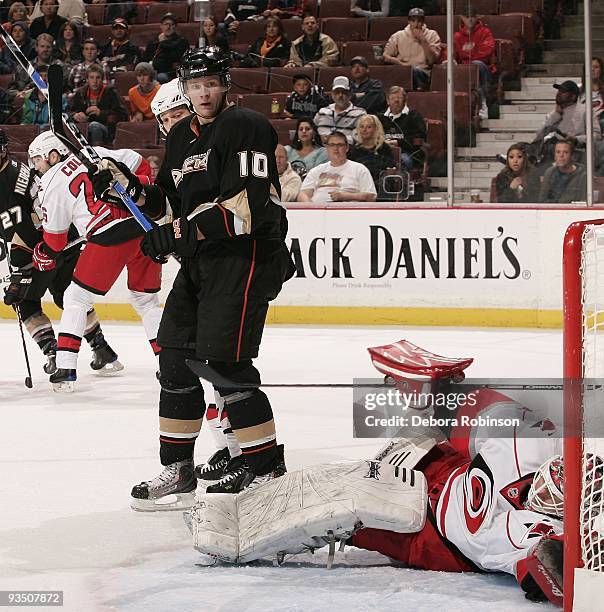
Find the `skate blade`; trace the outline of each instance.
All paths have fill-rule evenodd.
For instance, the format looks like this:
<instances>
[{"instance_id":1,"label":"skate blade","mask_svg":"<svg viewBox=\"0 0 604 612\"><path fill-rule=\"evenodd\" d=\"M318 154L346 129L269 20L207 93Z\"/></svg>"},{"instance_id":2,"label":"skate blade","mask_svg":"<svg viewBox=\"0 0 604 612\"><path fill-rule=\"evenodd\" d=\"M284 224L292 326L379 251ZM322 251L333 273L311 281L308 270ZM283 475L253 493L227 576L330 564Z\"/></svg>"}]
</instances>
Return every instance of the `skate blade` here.
<instances>
[{"instance_id":1,"label":"skate blade","mask_svg":"<svg viewBox=\"0 0 604 612\"><path fill-rule=\"evenodd\" d=\"M194 506L195 502L195 491L188 493L181 493L168 495L154 500L131 498L131 508L136 511L141 512L171 511L182 510L186 510Z\"/></svg>"},{"instance_id":2,"label":"skate blade","mask_svg":"<svg viewBox=\"0 0 604 612\"><path fill-rule=\"evenodd\" d=\"M124 369L124 367L117 359L116 361L106 364L101 369L97 370L93 370L94 374L98 376L108 377L113 376Z\"/></svg>"},{"instance_id":3,"label":"skate blade","mask_svg":"<svg viewBox=\"0 0 604 612\"><path fill-rule=\"evenodd\" d=\"M55 393L62 393L64 394L69 393L73 393L75 389L75 381L65 381L63 382L55 383L51 383L52 388Z\"/></svg>"}]
</instances>

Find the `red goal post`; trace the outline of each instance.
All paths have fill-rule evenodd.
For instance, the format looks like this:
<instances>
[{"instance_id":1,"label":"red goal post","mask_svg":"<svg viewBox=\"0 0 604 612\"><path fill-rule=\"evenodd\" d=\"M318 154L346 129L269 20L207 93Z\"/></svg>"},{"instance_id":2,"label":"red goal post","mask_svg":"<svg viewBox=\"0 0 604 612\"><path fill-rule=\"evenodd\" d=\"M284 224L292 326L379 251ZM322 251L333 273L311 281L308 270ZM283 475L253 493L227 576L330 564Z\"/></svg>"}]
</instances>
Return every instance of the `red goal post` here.
<instances>
[{"instance_id":1,"label":"red goal post","mask_svg":"<svg viewBox=\"0 0 604 612\"><path fill-rule=\"evenodd\" d=\"M604 390L589 384L588 379L604 378L604 219L572 223L565 234L563 253L564 387L564 522L565 534L564 557L564 610L577 612L594 611L594 601L601 600L604 589L604 520L603 477L604 437L588 437L595 426L604 422Z\"/></svg>"}]
</instances>

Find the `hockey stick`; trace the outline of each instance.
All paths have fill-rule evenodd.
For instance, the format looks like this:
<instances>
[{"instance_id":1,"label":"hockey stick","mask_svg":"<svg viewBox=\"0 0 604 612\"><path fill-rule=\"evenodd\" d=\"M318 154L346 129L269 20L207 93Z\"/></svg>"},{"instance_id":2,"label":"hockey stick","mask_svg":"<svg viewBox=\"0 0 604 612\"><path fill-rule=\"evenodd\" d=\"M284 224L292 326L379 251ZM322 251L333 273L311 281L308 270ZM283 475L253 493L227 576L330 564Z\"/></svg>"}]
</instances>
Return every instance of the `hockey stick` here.
<instances>
[{"instance_id":1,"label":"hockey stick","mask_svg":"<svg viewBox=\"0 0 604 612\"><path fill-rule=\"evenodd\" d=\"M268 383L240 382L229 379L218 372L205 362L188 359L185 363L195 375L216 387L228 389L255 389L260 387L267 388L336 388L348 389L363 388L376 388L395 387L395 382L389 383L385 382L381 383ZM550 385L526 384L521 383L483 384L477 383L478 388L501 390L548 391L562 391L565 386L554 384Z\"/></svg>"},{"instance_id":2,"label":"hockey stick","mask_svg":"<svg viewBox=\"0 0 604 612\"><path fill-rule=\"evenodd\" d=\"M66 115L63 117L61 100L62 96L62 68L56 64L49 68L49 82L48 86L23 53L9 33L0 24L0 38L6 45L22 68L29 76L34 83L49 102L49 112L52 131L69 149L79 159L90 169L91 163L97 166L101 159L95 150L87 141L73 120ZM121 185L115 181L113 187L133 216L146 232L151 230L152 226ZM50 81L51 73L57 69L61 76L58 112L55 106L55 115L53 123L53 106L49 98ZM83 155L81 150L77 148L65 134L63 130L63 120L74 137L87 155Z\"/></svg>"},{"instance_id":3,"label":"hockey stick","mask_svg":"<svg viewBox=\"0 0 604 612\"><path fill-rule=\"evenodd\" d=\"M27 388L33 388L32 378L28 352L23 329L23 322L19 306L14 306L17 317L25 360L27 373L24 383ZM8 268L11 276L13 272L13 268L10 258L9 244L1 224L0 225L0 237L4 246Z\"/></svg>"},{"instance_id":4,"label":"hockey stick","mask_svg":"<svg viewBox=\"0 0 604 612\"><path fill-rule=\"evenodd\" d=\"M71 118L62 112L63 72L61 66L54 64L49 67L48 78L48 93L49 115L51 131L87 168L96 170L101 159L98 154L85 138ZM153 227L119 182L115 181L112 187L118 194L124 204L136 220L147 233ZM82 149L78 148L65 133L63 123L67 126Z\"/></svg>"}]
</instances>

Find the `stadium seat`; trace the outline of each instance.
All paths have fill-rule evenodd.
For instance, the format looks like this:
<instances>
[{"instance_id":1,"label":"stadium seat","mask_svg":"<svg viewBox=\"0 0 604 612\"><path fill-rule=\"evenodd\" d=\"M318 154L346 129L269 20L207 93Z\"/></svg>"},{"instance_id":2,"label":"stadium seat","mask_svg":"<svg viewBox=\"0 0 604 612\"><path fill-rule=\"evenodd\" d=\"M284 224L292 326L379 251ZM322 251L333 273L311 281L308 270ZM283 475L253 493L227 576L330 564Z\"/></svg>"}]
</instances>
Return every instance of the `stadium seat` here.
<instances>
[{"instance_id":1,"label":"stadium seat","mask_svg":"<svg viewBox=\"0 0 604 612\"><path fill-rule=\"evenodd\" d=\"M321 32L328 35L336 42L343 42L365 40L367 39L368 26L367 25L368 22L366 18L334 18L321 19Z\"/></svg>"},{"instance_id":2,"label":"stadium seat","mask_svg":"<svg viewBox=\"0 0 604 612\"><path fill-rule=\"evenodd\" d=\"M315 71L314 67L298 67L294 68L272 68L270 71L268 93L279 92L289 92L293 91L292 77L297 74L307 74L314 82L315 76Z\"/></svg>"},{"instance_id":3,"label":"stadium seat","mask_svg":"<svg viewBox=\"0 0 604 612\"><path fill-rule=\"evenodd\" d=\"M194 22L192 23L179 23L177 27L177 31L184 37L186 38L190 46L198 46L200 33L200 26L199 22Z\"/></svg>"},{"instance_id":4,"label":"stadium seat","mask_svg":"<svg viewBox=\"0 0 604 612\"><path fill-rule=\"evenodd\" d=\"M163 146L153 148L141 148L133 149L144 158L148 158L151 154L160 158L160 162L163 161L165 154L165 147Z\"/></svg>"},{"instance_id":5,"label":"stadium seat","mask_svg":"<svg viewBox=\"0 0 604 612\"><path fill-rule=\"evenodd\" d=\"M351 17L351 0L322 0L319 9L319 15L321 18L338 17Z\"/></svg>"},{"instance_id":6,"label":"stadium seat","mask_svg":"<svg viewBox=\"0 0 604 612\"><path fill-rule=\"evenodd\" d=\"M86 4L85 8L89 25L101 25L105 23L105 16L106 4Z\"/></svg>"},{"instance_id":7,"label":"stadium seat","mask_svg":"<svg viewBox=\"0 0 604 612\"><path fill-rule=\"evenodd\" d=\"M240 23L237 29L236 38L236 42L240 44L245 43L249 45L264 34L264 27L265 25L263 21L245 21Z\"/></svg>"},{"instance_id":8,"label":"stadium seat","mask_svg":"<svg viewBox=\"0 0 604 612\"><path fill-rule=\"evenodd\" d=\"M17 125L3 124L2 127L9 141L9 146L11 151L27 151L29 145L40 132L39 125Z\"/></svg>"},{"instance_id":9,"label":"stadium seat","mask_svg":"<svg viewBox=\"0 0 604 612\"><path fill-rule=\"evenodd\" d=\"M370 78L379 79L383 84L385 92L393 85L401 86L408 90L412 89L412 66L388 65L384 65L382 66L372 66L370 69Z\"/></svg>"},{"instance_id":10,"label":"stadium seat","mask_svg":"<svg viewBox=\"0 0 604 612\"><path fill-rule=\"evenodd\" d=\"M130 25L137 24L145 24L147 17L147 9L148 3L139 3L137 2L135 6L134 15L129 18Z\"/></svg>"},{"instance_id":11,"label":"stadium seat","mask_svg":"<svg viewBox=\"0 0 604 612\"><path fill-rule=\"evenodd\" d=\"M322 87L327 91L330 92L331 90L333 79L338 76L344 75L350 78L350 69L347 67L341 67L333 67L321 68L318 73L316 80L316 83Z\"/></svg>"},{"instance_id":12,"label":"stadium seat","mask_svg":"<svg viewBox=\"0 0 604 612\"><path fill-rule=\"evenodd\" d=\"M237 104L239 107L251 109L264 115L269 118L276 119L284 118L282 113L285 108L286 99L288 94L284 93L273 93L271 94L245 94L237 96ZM279 103L279 111L273 114L273 110L272 105L274 99Z\"/></svg>"},{"instance_id":13,"label":"stadium seat","mask_svg":"<svg viewBox=\"0 0 604 612\"><path fill-rule=\"evenodd\" d=\"M447 96L446 92L414 92L412 91L408 93L408 104L410 108L418 110L425 119L435 119L446 123L447 111ZM456 128L466 132L471 122L471 98L466 92L456 92L454 106Z\"/></svg>"},{"instance_id":14,"label":"stadium seat","mask_svg":"<svg viewBox=\"0 0 604 612\"><path fill-rule=\"evenodd\" d=\"M370 25L370 29L368 39L372 41L377 40L377 41L388 40L392 34L405 28L407 24L407 18L395 17L376 17L371 20Z\"/></svg>"},{"instance_id":15,"label":"stadium seat","mask_svg":"<svg viewBox=\"0 0 604 612\"><path fill-rule=\"evenodd\" d=\"M472 65L454 65L454 85L455 91L468 92L477 89L479 80L478 73L478 66ZM447 68L446 64L433 65L432 71L430 91L447 91Z\"/></svg>"},{"instance_id":16,"label":"stadium seat","mask_svg":"<svg viewBox=\"0 0 604 612\"><path fill-rule=\"evenodd\" d=\"M428 159L432 160L444 154L446 150L446 129L442 120L426 119L427 135L427 141L428 145L427 152Z\"/></svg>"},{"instance_id":17,"label":"stadium seat","mask_svg":"<svg viewBox=\"0 0 604 612\"><path fill-rule=\"evenodd\" d=\"M343 65L348 66L352 58L359 56L365 57L370 65L383 65L383 49L387 41L383 40L381 41L361 41L349 42L344 44L341 56L341 61Z\"/></svg>"},{"instance_id":18,"label":"stadium seat","mask_svg":"<svg viewBox=\"0 0 604 612\"><path fill-rule=\"evenodd\" d=\"M114 142L114 148L132 148L134 143L141 148L154 148L158 143L158 128L156 120L151 121L135 122L120 122L117 124Z\"/></svg>"},{"instance_id":19,"label":"stadium seat","mask_svg":"<svg viewBox=\"0 0 604 612\"><path fill-rule=\"evenodd\" d=\"M506 15L493 15L484 17L483 23L489 27L496 39L502 39L519 40L526 44L530 45L535 43L535 32L532 18L527 15L517 14L508 14Z\"/></svg>"},{"instance_id":20,"label":"stadium seat","mask_svg":"<svg viewBox=\"0 0 604 612\"><path fill-rule=\"evenodd\" d=\"M286 20L282 20L282 24L284 29L284 33L291 42L298 38L302 35L301 24L302 26L302 21L297 19L288 19Z\"/></svg>"},{"instance_id":21,"label":"stadium seat","mask_svg":"<svg viewBox=\"0 0 604 612\"><path fill-rule=\"evenodd\" d=\"M114 87L121 96L127 96L130 88L137 84L137 80L136 75L134 71L127 71L125 72L117 72L115 75Z\"/></svg>"},{"instance_id":22,"label":"stadium seat","mask_svg":"<svg viewBox=\"0 0 604 612\"><path fill-rule=\"evenodd\" d=\"M463 14L469 5L476 10L477 14L481 16L484 15L493 15L498 14L498 8L499 0L454 0L454 14L459 15ZM445 10L446 8L446 0L445 1Z\"/></svg>"},{"instance_id":23,"label":"stadium seat","mask_svg":"<svg viewBox=\"0 0 604 612\"><path fill-rule=\"evenodd\" d=\"M86 35L87 39L89 37L93 38L102 46L108 42L111 36L111 25L90 25L87 29Z\"/></svg>"},{"instance_id":24,"label":"stadium seat","mask_svg":"<svg viewBox=\"0 0 604 612\"><path fill-rule=\"evenodd\" d=\"M188 3L184 2L156 3L155 2L148 5L147 14L147 23L159 23L161 19L166 13L170 13L174 14L179 24L180 23L188 22Z\"/></svg>"},{"instance_id":25,"label":"stadium seat","mask_svg":"<svg viewBox=\"0 0 604 612\"><path fill-rule=\"evenodd\" d=\"M500 0L499 13L503 15L509 13L530 13L534 14L543 11L543 0Z\"/></svg>"},{"instance_id":26,"label":"stadium seat","mask_svg":"<svg viewBox=\"0 0 604 612\"><path fill-rule=\"evenodd\" d=\"M275 129L277 133L278 137L278 141L280 144L287 145L291 143L291 136L295 131L297 120L295 119L279 119L275 120L271 120L271 123Z\"/></svg>"},{"instance_id":27,"label":"stadium seat","mask_svg":"<svg viewBox=\"0 0 604 612\"><path fill-rule=\"evenodd\" d=\"M130 26L130 41L137 46L144 48L150 41L155 39L160 32L158 24L136 24Z\"/></svg>"},{"instance_id":28,"label":"stadium seat","mask_svg":"<svg viewBox=\"0 0 604 612\"><path fill-rule=\"evenodd\" d=\"M230 91L233 93L266 93L268 89L268 69L264 68L233 68L231 71L232 86Z\"/></svg>"},{"instance_id":29,"label":"stadium seat","mask_svg":"<svg viewBox=\"0 0 604 612\"><path fill-rule=\"evenodd\" d=\"M223 21L226 15L228 8L228 0L213 0L211 4L211 13L218 24ZM190 16L189 18L192 22L192 16L194 13L193 7L191 7Z\"/></svg>"}]
</instances>

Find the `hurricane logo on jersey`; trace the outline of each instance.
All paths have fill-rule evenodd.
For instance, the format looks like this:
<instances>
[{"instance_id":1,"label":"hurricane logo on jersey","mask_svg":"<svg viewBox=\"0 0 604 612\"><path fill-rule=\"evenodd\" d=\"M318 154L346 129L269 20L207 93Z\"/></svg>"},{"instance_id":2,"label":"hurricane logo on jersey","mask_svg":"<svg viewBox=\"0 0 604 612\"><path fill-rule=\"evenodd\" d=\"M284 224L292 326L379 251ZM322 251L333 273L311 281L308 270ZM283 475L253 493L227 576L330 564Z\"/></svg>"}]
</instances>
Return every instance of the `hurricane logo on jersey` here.
<instances>
[{"instance_id":1,"label":"hurricane logo on jersey","mask_svg":"<svg viewBox=\"0 0 604 612\"><path fill-rule=\"evenodd\" d=\"M466 473L463 484L464 490L464 515L468 531L472 534L476 534L479 530L489 515L493 504L493 489L494 479L491 471L480 455L477 455Z\"/></svg>"},{"instance_id":2,"label":"hurricane logo on jersey","mask_svg":"<svg viewBox=\"0 0 604 612\"><path fill-rule=\"evenodd\" d=\"M365 478L379 480L380 474L380 461L368 461L368 465L369 469L368 473L363 477Z\"/></svg>"}]
</instances>

